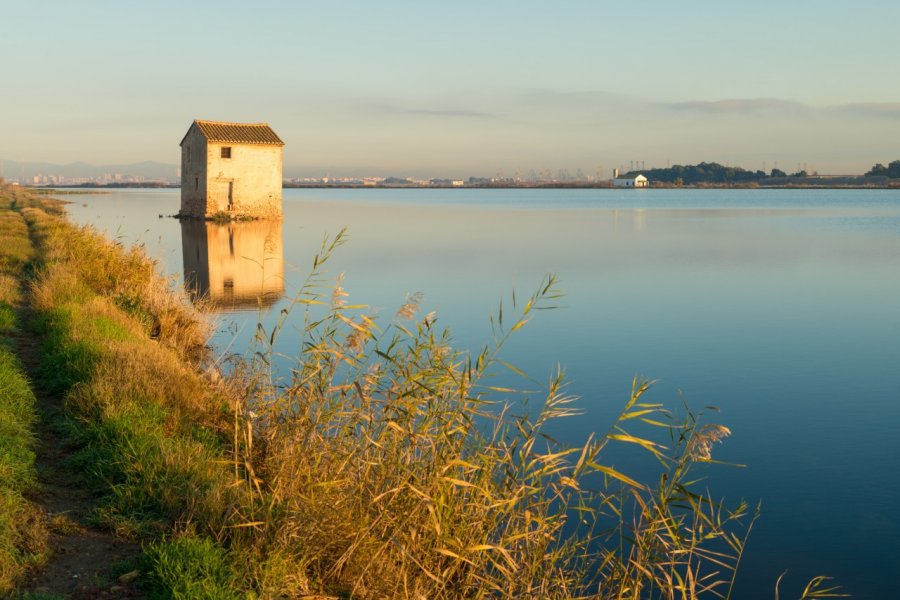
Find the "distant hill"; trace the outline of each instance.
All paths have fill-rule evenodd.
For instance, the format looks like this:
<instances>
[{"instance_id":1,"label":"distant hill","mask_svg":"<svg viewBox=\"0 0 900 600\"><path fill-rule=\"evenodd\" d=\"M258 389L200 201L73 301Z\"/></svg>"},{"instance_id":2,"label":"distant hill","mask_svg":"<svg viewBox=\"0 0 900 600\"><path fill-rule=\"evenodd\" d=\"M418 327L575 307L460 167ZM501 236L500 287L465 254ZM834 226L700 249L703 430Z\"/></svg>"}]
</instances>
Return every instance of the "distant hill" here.
<instances>
[{"instance_id":1,"label":"distant hill","mask_svg":"<svg viewBox=\"0 0 900 600\"><path fill-rule=\"evenodd\" d=\"M78 178L86 178L90 179L119 174L125 177L138 177L150 180L177 180L177 173L178 165L153 161L146 161L129 164L118 164L96 165L80 162L64 164L29 162L22 162L4 159L0 159L0 176L10 180L29 179L38 176L57 176L69 179Z\"/></svg>"}]
</instances>

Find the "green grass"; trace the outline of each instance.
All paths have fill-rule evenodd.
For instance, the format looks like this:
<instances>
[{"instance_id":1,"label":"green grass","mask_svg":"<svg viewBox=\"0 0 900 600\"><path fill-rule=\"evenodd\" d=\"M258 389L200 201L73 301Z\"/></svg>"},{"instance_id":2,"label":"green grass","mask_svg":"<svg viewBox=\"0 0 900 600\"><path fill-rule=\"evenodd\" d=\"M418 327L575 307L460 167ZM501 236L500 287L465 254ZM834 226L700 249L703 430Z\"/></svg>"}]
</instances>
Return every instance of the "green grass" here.
<instances>
[{"instance_id":1,"label":"green grass","mask_svg":"<svg viewBox=\"0 0 900 600\"><path fill-rule=\"evenodd\" d=\"M88 486L105 497L93 518L123 535L157 535L169 533L178 520L199 510L204 523L211 525L226 511L224 505L214 503L228 488L227 471L221 463L222 439L213 426L223 404L188 363L205 341L206 326L189 305L170 294L154 266L140 251L109 242L91 230L74 228L54 214L59 212L52 200L32 197L17 190L0 196L0 236L6 247L0 250L0 275L6 277L0 303L0 333L20 326L15 303L23 301L18 285L26 274L34 277L29 332L40 339L40 382L52 393L65 396L65 409L54 422L76 447L68 465ZM21 492L33 482L32 435L34 399L23 377L6 382L8 374L19 375L11 353L2 348L0 374L4 392L0 409L0 590L9 588L27 566L23 533L31 524ZM150 329L156 330L157 341L149 340ZM29 246L32 238L38 243L37 253Z\"/></svg>"},{"instance_id":2,"label":"green grass","mask_svg":"<svg viewBox=\"0 0 900 600\"><path fill-rule=\"evenodd\" d=\"M223 451L224 399L190 365L204 341L205 324L196 317L191 306L167 291L165 281L157 275L154 264L137 251L107 241L91 230L75 228L37 208L23 210L40 251L40 263L33 288L33 314L29 329L41 339L40 383L53 392L65 396L65 409L60 428L76 449L69 461L70 470L81 474L84 484L102 496L93 520L125 536L153 538L176 531L178 522L196 520L205 531L220 532L229 513L231 477ZM162 552L159 565L170 565ZM151 341L151 325L157 336Z\"/></svg>"},{"instance_id":3,"label":"green grass","mask_svg":"<svg viewBox=\"0 0 900 600\"><path fill-rule=\"evenodd\" d=\"M204 220L220 224L224 224L240 222L250 222L259 220L259 217L240 213L236 213L224 211L219 211L207 216L206 216Z\"/></svg>"},{"instance_id":4,"label":"green grass","mask_svg":"<svg viewBox=\"0 0 900 600\"><path fill-rule=\"evenodd\" d=\"M15 308L9 303L4 301L0 301L0 335L6 334L17 328L18 320Z\"/></svg>"},{"instance_id":5,"label":"green grass","mask_svg":"<svg viewBox=\"0 0 900 600\"><path fill-rule=\"evenodd\" d=\"M78 294L83 297L73 303L60 298L59 304L37 314L32 323L32 331L41 337L41 364L39 372L42 382L51 393L62 394L78 383L89 381L93 370L104 353L103 342L134 340L134 334L125 324L103 315L91 314L85 304L84 294Z\"/></svg>"},{"instance_id":6,"label":"green grass","mask_svg":"<svg viewBox=\"0 0 900 600\"><path fill-rule=\"evenodd\" d=\"M20 363L12 351L13 344L7 336L19 327L16 303L20 300L19 279L26 264L33 257L26 224L19 214L9 209L14 205L10 192L0 187L0 595L11 592L30 566L40 563L46 553L46 530L38 510L24 497L25 493L35 486L33 427L36 421L35 398Z\"/></svg>"},{"instance_id":7,"label":"green grass","mask_svg":"<svg viewBox=\"0 0 900 600\"><path fill-rule=\"evenodd\" d=\"M31 428L36 420L33 394L15 356L7 349L0 347L0 481L14 489L23 490L33 484L33 472L32 465L34 457L31 447L33 443Z\"/></svg>"},{"instance_id":8,"label":"green grass","mask_svg":"<svg viewBox=\"0 0 900 600\"><path fill-rule=\"evenodd\" d=\"M142 587L150 600L189 600L193 599L230 600L245 598L246 594L239 592L240 586L232 567L233 562L225 550L209 539L186 535L150 545L145 553L144 571L150 573Z\"/></svg>"},{"instance_id":9,"label":"green grass","mask_svg":"<svg viewBox=\"0 0 900 600\"><path fill-rule=\"evenodd\" d=\"M93 340L70 340L65 338L63 326L68 320L64 311L53 311L49 314L41 315L36 322L40 324L32 330L37 334L43 336L41 347L41 359L39 375L48 392L52 394L60 394L70 389L73 385L88 379L100 350L99 344Z\"/></svg>"},{"instance_id":10,"label":"green grass","mask_svg":"<svg viewBox=\"0 0 900 600\"><path fill-rule=\"evenodd\" d=\"M24 494L35 485L33 439L31 428L35 420L33 396L15 358L5 349L0 346L0 592L11 589L17 580L21 578L28 566L40 562L44 554L46 537L43 525L36 509L24 498Z\"/></svg>"}]
</instances>

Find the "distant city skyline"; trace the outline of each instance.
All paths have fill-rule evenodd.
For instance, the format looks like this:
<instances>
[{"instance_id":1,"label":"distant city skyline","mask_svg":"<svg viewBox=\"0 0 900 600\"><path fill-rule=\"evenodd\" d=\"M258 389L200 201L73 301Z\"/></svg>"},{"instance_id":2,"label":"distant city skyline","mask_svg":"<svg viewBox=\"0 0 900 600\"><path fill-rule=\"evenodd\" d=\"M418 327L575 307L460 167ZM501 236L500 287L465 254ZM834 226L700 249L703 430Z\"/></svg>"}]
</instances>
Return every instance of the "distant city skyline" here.
<instances>
[{"instance_id":1,"label":"distant city skyline","mask_svg":"<svg viewBox=\"0 0 900 600\"><path fill-rule=\"evenodd\" d=\"M582 169L527 169L508 173L501 169L491 175L457 173L450 177L396 172L378 173L374 172L358 173L340 172L306 173L289 169L284 172L284 184L327 184L378 185L389 179L407 179L414 184L462 186L475 180L479 183L555 183L578 182L586 184L608 182L618 173L643 172L655 179L654 170L663 165L647 165L642 161L630 161L622 165L587 173ZM60 186L89 184L104 185L163 183L170 185L180 184L180 166L176 164L148 161L133 164L95 165L82 162L63 164L41 163L20 163L0 158L0 177L11 183L40 186ZM819 173L804 163L798 163L793 167L775 162L768 166L765 162L760 169L746 168L742 165L722 164L751 172L764 172L767 176L781 170L781 176L802 172L809 175L852 177L864 175L864 173Z\"/></svg>"},{"instance_id":2,"label":"distant city skyline","mask_svg":"<svg viewBox=\"0 0 900 600\"><path fill-rule=\"evenodd\" d=\"M652 0L640 4L576 1L554 6L536 1L443 4L416 2L263 2L252 5L228 1L130 5L98 0L75 3L52 0L4 6L0 50L7 59L0 68L0 159L23 162L126 164L146 161L179 162L178 143L194 118L270 123L285 141L285 173L294 176L364 176L373 174L430 177L490 176L564 169L593 174L639 162L649 167L715 161L753 169L802 167L823 173L863 173L876 163L900 159L900 90L891 75L900 45L893 28L900 18L900 5L872 1L717 3L703 0L681 5Z\"/></svg>"}]
</instances>

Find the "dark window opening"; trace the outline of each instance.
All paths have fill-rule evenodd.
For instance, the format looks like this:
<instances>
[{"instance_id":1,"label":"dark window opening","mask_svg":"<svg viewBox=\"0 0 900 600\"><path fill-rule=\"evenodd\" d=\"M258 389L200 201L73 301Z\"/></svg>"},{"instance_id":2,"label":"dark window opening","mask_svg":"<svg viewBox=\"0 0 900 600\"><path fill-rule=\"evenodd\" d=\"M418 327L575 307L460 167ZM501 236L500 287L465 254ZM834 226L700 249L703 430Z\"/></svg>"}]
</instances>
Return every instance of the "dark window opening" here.
<instances>
[{"instance_id":1,"label":"dark window opening","mask_svg":"<svg viewBox=\"0 0 900 600\"><path fill-rule=\"evenodd\" d=\"M222 147L221 150L221 158L230 159L231 157L231 152L232 148L230 147Z\"/></svg>"},{"instance_id":2,"label":"dark window opening","mask_svg":"<svg viewBox=\"0 0 900 600\"><path fill-rule=\"evenodd\" d=\"M195 190L196 192L199 188L199 178L195 178Z\"/></svg>"}]
</instances>

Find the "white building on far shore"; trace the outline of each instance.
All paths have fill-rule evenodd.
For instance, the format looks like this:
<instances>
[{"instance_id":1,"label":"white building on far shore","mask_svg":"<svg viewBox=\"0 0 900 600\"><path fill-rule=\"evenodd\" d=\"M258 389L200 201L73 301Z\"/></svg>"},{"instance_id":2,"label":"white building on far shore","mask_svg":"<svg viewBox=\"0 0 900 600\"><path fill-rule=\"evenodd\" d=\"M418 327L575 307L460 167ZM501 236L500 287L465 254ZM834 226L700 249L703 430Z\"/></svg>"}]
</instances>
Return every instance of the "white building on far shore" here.
<instances>
[{"instance_id":1,"label":"white building on far shore","mask_svg":"<svg viewBox=\"0 0 900 600\"><path fill-rule=\"evenodd\" d=\"M644 175L640 174L630 177L620 177L617 168L614 172L614 176L611 182L612 187L621 188L649 188L649 180Z\"/></svg>"}]
</instances>

